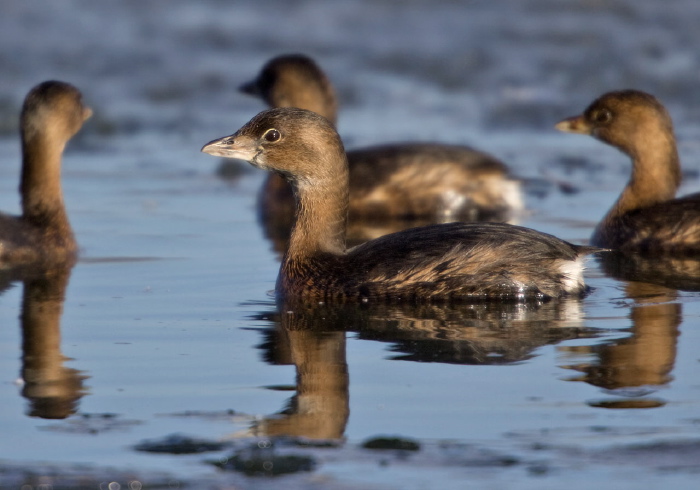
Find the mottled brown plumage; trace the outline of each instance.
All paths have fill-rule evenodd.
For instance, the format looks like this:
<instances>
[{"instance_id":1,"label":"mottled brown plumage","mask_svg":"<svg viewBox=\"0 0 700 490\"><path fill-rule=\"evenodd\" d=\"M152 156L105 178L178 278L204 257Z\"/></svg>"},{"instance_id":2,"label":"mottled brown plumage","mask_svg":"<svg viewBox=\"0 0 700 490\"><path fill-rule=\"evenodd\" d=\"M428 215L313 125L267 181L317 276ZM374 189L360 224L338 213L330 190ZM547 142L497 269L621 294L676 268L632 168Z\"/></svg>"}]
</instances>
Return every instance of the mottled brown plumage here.
<instances>
[{"instance_id":1,"label":"mottled brown plumage","mask_svg":"<svg viewBox=\"0 0 700 490\"><path fill-rule=\"evenodd\" d=\"M506 221L523 208L520 183L509 176L508 166L491 156L466 146L435 143L393 143L348 151L347 156L350 170L349 183L350 189L349 212L350 219L398 218L408 220L429 218L433 222L444 222L458 220ZM303 55L282 55L270 60L255 79L243 85L241 91L261 98L271 107L295 107L315 111L336 125L338 105L333 87L326 75L313 60ZM294 200L290 188L279 176L271 174L264 184L260 198L262 219L291 224L293 219Z\"/></svg>"},{"instance_id":2,"label":"mottled brown plumage","mask_svg":"<svg viewBox=\"0 0 700 490\"><path fill-rule=\"evenodd\" d=\"M297 202L296 222L281 267L276 289L279 297L323 301L403 301L420 302L483 299L508 299L515 300L583 294L585 288L582 277L582 256L597 249L575 246L549 235L525 228L495 223L454 223L415 228L382 237L349 250L345 249L345 237L348 194L348 169L342 143L331 122L313 112L294 108L280 108L262 112L234 134L211 142L201 150L212 155L248 160L254 166L278 173L291 183Z\"/></svg>"},{"instance_id":3,"label":"mottled brown plumage","mask_svg":"<svg viewBox=\"0 0 700 490\"><path fill-rule=\"evenodd\" d=\"M68 262L74 260L77 252L77 245L64 205L60 179L62 154L66 144L78 131L84 122L93 112L82 103L81 93L73 86L63 82L47 81L35 86L25 98L20 119L23 158L20 190L22 201L22 215L18 217L0 214L0 267L39 263Z\"/></svg>"},{"instance_id":4,"label":"mottled brown plumage","mask_svg":"<svg viewBox=\"0 0 700 490\"><path fill-rule=\"evenodd\" d=\"M659 252L688 253L700 253L700 193L674 199L681 180L681 171L672 121L667 111L657 99L646 93L634 90L625 90L605 94L593 102L582 115L565 119L556 125L557 129L567 132L588 134L619 149L632 159L632 172L630 180L615 204L595 229L591 241L595 246L646 253Z\"/></svg>"}]
</instances>

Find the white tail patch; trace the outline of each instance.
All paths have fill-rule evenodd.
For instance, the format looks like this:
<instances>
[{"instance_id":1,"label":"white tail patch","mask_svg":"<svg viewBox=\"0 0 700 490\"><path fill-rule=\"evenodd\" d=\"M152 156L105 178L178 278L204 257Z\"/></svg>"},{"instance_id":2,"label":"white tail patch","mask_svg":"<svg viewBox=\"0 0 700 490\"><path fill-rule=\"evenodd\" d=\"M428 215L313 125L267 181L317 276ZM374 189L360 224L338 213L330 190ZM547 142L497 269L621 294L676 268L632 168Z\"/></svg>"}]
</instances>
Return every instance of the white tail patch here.
<instances>
[{"instance_id":1,"label":"white tail patch","mask_svg":"<svg viewBox=\"0 0 700 490\"><path fill-rule=\"evenodd\" d=\"M508 207L517 212L524 210L525 206L523 200L521 186L520 182L513 180L505 180L502 184L502 196Z\"/></svg>"},{"instance_id":2,"label":"white tail patch","mask_svg":"<svg viewBox=\"0 0 700 490\"><path fill-rule=\"evenodd\" d=\"M441 213L445 223L453 219L456 214L461 211L467 199L464 195L459 193L452 189L449 189L441 194L442 206Z\"/></svg>"},{"instance_id":3,"label":"white tail patch","mask_svg":"<svg viewBox=\"0 0 700 490\"><path fill-rule=\"evenodd\" d=\"M581 291L585 286L583 276L583 272L585 268L585 257L580 256L575 260L558 260L556 265L563 277L562 283L564 290L568 293L576 293Z\"/></svg>"}]
</instances>

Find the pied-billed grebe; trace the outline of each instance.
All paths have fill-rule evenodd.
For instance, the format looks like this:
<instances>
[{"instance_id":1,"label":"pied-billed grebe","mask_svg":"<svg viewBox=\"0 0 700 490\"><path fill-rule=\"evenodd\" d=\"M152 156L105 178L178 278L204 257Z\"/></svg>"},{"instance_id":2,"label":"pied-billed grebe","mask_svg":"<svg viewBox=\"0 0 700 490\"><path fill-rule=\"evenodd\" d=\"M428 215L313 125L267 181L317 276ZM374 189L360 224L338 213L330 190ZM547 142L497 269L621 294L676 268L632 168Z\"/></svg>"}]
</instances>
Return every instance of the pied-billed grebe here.
<instances>
[{"instance_id":1,"label":"pied-billed grebe","mask_svg":"<svg viewBox=\"0 0 700 490\"><path fill-rule=\"evenodd\" d=\"M276 287L278 297L325 301L435 301L488 298L520 299L580 295L585 289L582 276L583 256L598 249L573 245L552 236L525 228L499 223L462 223L440 224L406 230L383 236L346 251L345 239L348 198L348 167L342 143L332 124L324 118L310 111L293 108L278 108L262 112L234 134L208 143L201 150L212 155L245 160L257 167L278 173L290 182L296 197L296 219L288 249L283 259Z\"/></svg>"},{"instance_id":2,"label":"pied-billed grebe","mask_svg":"<svg viewBox=\"0 0 700 490\"><path fill-rule=\"evenodd\" d=\"M374 218L429 219L440 222L459 220L477 220L506 221L523 208L520 183L511 177L505 164L491 156L466 146L435 143L397 143L352 150L346 153L350 170L350 195L349 208L350 218ZM270 60L255 79L241 86L241 92L260 97L271 107L295 107L313 111L325 117L335 125L337 116L337 104L334 90L327 76L312 59L303 55L281 55ZM271 174L264 186L261 195L262 213L286 213L292 215L294 204L290 188L279 176Z\"/></svg>"},{"instance_id":3,"label":"pied-billed grebe","mask_svg":"<svg viewBox=\"0 0 700 490\"><path fill-rule=\"evenodd\" d=\"M20 190L22 203L22 215L18 217L0 214L0 266L10 266L43 262L67 262L75 259L77 246L64 205L60 179L62 155L66 144L79 130L92 113L91 109L83 104L81 92L70 84L57 81L46 81L32 88L26 97L22 109L20 120L23 159Z\"/></svg>"},{"instance_id":4,"label":"pied-billed grebe","mask_svg":"<svg viewBox=\"0 0 700 490\"><path fill-rule=\"evenodd\" d=\"M672 121L664 106L652 95L637 90L623 90L604 94L593 102L582 114L559 122L555 127L564 132L588 134L619 149L632 158L632 173L629 182L616 202L594 231L591 241L594 245L626 251L692 253L700 251L700 192L678 199L674 198L681 181L681 172Z\"/></svg>"}]
</instances>

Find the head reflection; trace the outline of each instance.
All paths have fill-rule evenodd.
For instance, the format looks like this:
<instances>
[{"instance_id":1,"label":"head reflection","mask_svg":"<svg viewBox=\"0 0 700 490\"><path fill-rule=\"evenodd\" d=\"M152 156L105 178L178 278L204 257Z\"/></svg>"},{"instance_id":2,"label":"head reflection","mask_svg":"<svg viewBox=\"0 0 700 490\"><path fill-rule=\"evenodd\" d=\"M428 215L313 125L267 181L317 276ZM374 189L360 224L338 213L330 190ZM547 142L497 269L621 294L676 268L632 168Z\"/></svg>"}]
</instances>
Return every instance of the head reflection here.
<instances>
[{"instance_id":1,"label":"head reflection","mask_svg":"<svg viewBox=\"0 0 700 490\"><path fill-rule=\"evenodd\" d=\"M22 363L21 376L23 383L22 395L29 400L28 416L50 419L63 419L76 412L79 400L85 393L83 382L86 378L81 372L63 365L65 360L60 347L61 338L60 323L66 291L71 271L71 267L58 267L47 270L32 271L22 275L24 284L21 318L22 338Z\"/></svg>"},{"instance_id":2,"label":"head reflection","mask_svg":"<svg viewBox=\"0 0 700 490\"><path fill-rule=\"evenodd\" d=\"M582 381L601 388L622 398L593 401L591 405L603 408L651 408L662 406L666 403L663 399L648 397L671 382L676 355L679 327L682 321L682 307L678 299L678 289L698 290L700 286L700 261L689 258L660 257L646 258L636 255L609 254L600 261L605 273L625 282L625 296L633 301L629 315L632 325L629 337L598 345L581 347L561 347L567 356L588 355L588 361L563 366L583 374L570 380Z\"/></svg>"},{"instance_id":3,"label":"head reflection","mask_svg":"<svg viewBox=\"0 0 700 490\"><path fill-rule=\"evenodd\" d=\"M305 437L311 439L339 439L343 436L349 415L349 382L345 351L345 332L319 332L294 328L294 320L289 321L293 315L284 315L279 340L288 346L291 361L296 367L296 395L290 400L289 405L278 417L270 417L263 420L256 429L261 435Z\"/></svg>"}]
</instances>

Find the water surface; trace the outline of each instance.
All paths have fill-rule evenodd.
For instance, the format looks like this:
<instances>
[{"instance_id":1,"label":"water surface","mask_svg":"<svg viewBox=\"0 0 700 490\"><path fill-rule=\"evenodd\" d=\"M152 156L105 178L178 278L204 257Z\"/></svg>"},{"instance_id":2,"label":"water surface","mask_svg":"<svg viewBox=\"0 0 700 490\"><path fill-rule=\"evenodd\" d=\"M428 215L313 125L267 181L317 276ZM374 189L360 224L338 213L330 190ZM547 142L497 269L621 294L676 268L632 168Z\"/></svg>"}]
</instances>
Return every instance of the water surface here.
<instances>
[{"instance_id":1,"label":"water surface","mask_svg":"<svg viewBox=\"0 0 700 490\"><path fill-rule=\"evenodd\" d=\"M332 449L278 444L275 453L311 455L316 469L281 478L291 488L464 488L465 483L492 488L695 488L700 450L698 364L698 264L693 261L589 262L587 280L594 290L583 301L522 305L463 305L456 307L315 308L288 314L271 300L279 259L256 220L255 199L264 175L254 169L235 180L217 178L218 160L198 152L205 142L233 131L264 107L234 90L274 54L300 51L315 57L336 84L342 103L340 130L349 147L384 141L426 139L472 144L505 160L526 182L528 209L519 223L583 244L628 179L629 164L623 155L588 138L558 134L551 127L606 90L636 87L659 95L675 119L686 178L682 193L699 189L697 83L700 9L694 1L555 2L547 0L483 2L270 2L123 2L107 5L77 0L52 5L30 1L3 6L0 18L0 130L0 209L17 213L18 150L16 120L22 97L33 84L52 77L80 86L96 114L69 147L63 164L66 202L82 251L80 263L42 283L14 283L0 295L0 371L3 485L39 484L23 471L89 475L98 482L197 485L267 488L282 482L217 469L208 463L280 434L337 441ZM139 443L165 440L175 433L227 445L212 453L181 455L137 451ZM390 434L421 442L418 453L377 453L359 449L363 440Z\"/></svg>"}]
</instances>

